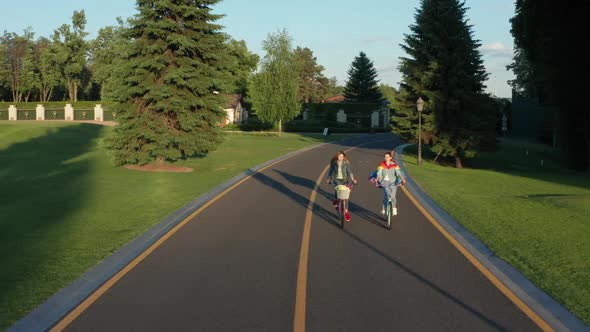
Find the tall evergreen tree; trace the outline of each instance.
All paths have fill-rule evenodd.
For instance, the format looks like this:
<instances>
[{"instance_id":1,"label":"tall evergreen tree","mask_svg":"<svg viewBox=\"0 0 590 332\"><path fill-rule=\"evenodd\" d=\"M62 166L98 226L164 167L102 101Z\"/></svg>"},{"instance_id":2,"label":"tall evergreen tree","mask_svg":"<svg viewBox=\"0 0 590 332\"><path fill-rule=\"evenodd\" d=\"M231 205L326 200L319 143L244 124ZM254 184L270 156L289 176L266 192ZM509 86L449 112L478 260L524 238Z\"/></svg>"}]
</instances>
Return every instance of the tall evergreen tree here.
<instances>
[{"instance_id":1,"label":"tall evergreen tree","mask_svg":"<svg viewBox=\"0 0 590 332\"><path fill-rule=\"evenodd\" d=\"M417 137L418 115L416 109L416 101L420 96L426 101L423 117L423 136L427 142L431 143L434 151L445 156L454 156L456 167L462 167L462 157L472 157L482 143L493 142L495 118L495 109L493 101L484 92L484 82L487 78L479 50L480 43L473 38L473 32L465 17L466 9L464 3L457 0L422 0L415 16L416 20L415 24L410 26L411 33L405 36L405 44L401 45L409 57L402 57L399 68L403 77L399 99L394 117L395 128L407 139L413 140Z\"/></svg>"},{"instance_id":2,"label":"tall evergreen tree","mask_svg":"<svg viewBox=\"0 0 590 332\"><path fill-rule=\"evenodd\" d=\"M222 17L212 13L212 7L218 0L137 0L139 13L131 20L127 35L132 42L125 55L125 59L114 74L121 79L114 94L117 104L113 107L117 114L119 124L105 141L105 146L112 152L114 164L145 164L154 161L161 164L166 160L173 161L181 158L205 154L214 149L222 140L222 132L218 125L224 114L222 107L224 89L230 77L223 68L227 68L226 35L220 31L222 26L212 23Z\"/></svg>"},{"instance_id":3,"label":"tall evergreen tree","mask_svg":"<svg viewBox=\"0 0 590 332\"><path fill-rule=\"evenodd\" d=\"M301 105L298 100L298 87L297 72L294 64L294 58L292 46L292 41L286 30L283 30L273 34L269 34L263 43L263 49L267 52L261 63L260 72L253 78L251 86L250 93L253 108L257 116L260 120L278 125L280 135L282 128L282 122L290 120L299 114L301 110Z\"/></svg>"},{"instance_id":4,"label":"tall evergreen tree","mask_svg":"<svg viewBox=\"0 0 590 332\"><path fill-rule=\"evenodd\" d=\"M349 77L344 90L344 96L347 102L380 103L384 101L383 96L378 86L377 73L372 61L368 58L364 52L360 52L359 56L355 57L348 72Z\"/></svg>"},{"instance_id":5,"label":"tall evergreen tree","mask_svg":"<svg viewBox=\"0 0 590 332\"><path fill-rule=\"evenodd\" d=\"M586 102L583 97L587 89L583 81L587 77L581 73L587 66L586 54L580 51L581 31L587 30L585 16L590 10L590 3L586 1L572 1L565 5L560 2L545 0L516 0L516 15L511 19L513 36L517 52L512 67L517 78L515 83L535 93L531 96L538 98L541 104L556 106L559 110L560 142L565 151L568 163L571 168L582 171L590 171L590 112L586 111Z\"/></svg>"},{"instance_id":6,"label":"tall evergreen tree","mask_svg":"<svg viewBox=\"0 0 590 332\"><path fill-rule=\"evenodd\" d=\"M305 47L306 48L297 47L294 51L295 62L297 67L298 83L299 87L298 98L299 102L309 103L313 102L315 103L320 102L327 92L329 87L329 80L323 75L324 67L317 63L317 59L309 48Z\"/></svg>"}]
</instances>

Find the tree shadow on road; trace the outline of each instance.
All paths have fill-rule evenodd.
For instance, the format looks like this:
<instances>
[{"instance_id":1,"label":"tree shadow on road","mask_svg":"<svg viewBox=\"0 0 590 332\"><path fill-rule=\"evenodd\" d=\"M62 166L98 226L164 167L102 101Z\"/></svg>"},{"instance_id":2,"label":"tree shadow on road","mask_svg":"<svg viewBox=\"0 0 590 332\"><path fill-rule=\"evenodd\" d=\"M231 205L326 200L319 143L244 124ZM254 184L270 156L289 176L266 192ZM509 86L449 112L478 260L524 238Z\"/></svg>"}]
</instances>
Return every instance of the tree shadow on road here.
<instances>
[{"instance_id":1,"label":"tree shadow on road","mask_svg":"<svg viewBox=\"0 0 590 332\"><path fill-rule=\"evenodd\" d=\"M486 324L500 331L505 331L508 329L498 323L443 289L434 282L426 278L388 255L370 243L344 228L343 233L364 246L390 263L399 268L429 288L450 300L479 319ZM271 187L293 199L299 205L307 209L310 203L309 199L293 191L289 187L266 175L261 173L256 173L252 177L262 183ZM381 216L357 204L351 203L350 208L351 212L357 215L367 221L376 224L381 227L385 227ZM338 223L337 216L334 210L325 208L314 202L312 210L314 215L322 221L326 222L338 228ZM309 179L297 176L275 169L272 170L279 174L292 184L304 187L312 191L315 186L315 182ZM322 197L332 200L334 196L332 192L327 191L320 187L317 192Z\"/></svg>"},{"instance_id":2,"label":"tree shadow on road","mask_svg":"<svg viewBox=\"0 0 590 332\"><path fill-rule=\"evenodd\" d=\"M489 318L482 313L467 304L443 289L430 280L422 276L408 267L391 257L368 242L364 240L355 234L352 233L348 230L344 229L343 232L348 236L359 243L362 244L376 254L380 256L390 263L396 266L419 281L426 286L443 296L449 299L454 303L458 305L485 323L500 331L507 331L508 329L497 322Z\"/></svg>"}]
</instances>

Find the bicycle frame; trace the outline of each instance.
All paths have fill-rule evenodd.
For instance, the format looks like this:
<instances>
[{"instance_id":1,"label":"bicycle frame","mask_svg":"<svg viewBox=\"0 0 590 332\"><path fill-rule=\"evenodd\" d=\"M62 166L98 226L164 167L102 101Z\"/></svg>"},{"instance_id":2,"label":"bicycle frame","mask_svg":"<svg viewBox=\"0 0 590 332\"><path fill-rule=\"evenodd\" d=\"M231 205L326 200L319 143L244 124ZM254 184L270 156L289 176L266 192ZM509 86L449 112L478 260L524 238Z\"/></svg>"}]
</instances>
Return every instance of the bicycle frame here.
<instances>
[{"instance_id":1,"label":"bicycle frame","mask_svg":"<svg viewBox=\"0 0 590 332\"><path fill-rule=\"evenodd\" d=\"M342 228L344 227L345 219L345 213L347 205L347 200L343 199L338 199L338 203L337 207L339 223L340 228Z\"/></svg>"}]
</instances>

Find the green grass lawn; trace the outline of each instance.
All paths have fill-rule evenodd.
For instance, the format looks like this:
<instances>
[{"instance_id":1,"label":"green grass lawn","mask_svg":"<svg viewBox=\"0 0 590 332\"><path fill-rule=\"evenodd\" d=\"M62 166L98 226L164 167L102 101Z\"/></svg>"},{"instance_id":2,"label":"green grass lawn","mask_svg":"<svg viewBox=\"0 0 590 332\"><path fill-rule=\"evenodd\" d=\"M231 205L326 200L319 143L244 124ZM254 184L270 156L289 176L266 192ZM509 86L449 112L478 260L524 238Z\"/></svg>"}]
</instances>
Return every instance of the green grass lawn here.
<instances>
[{"instance_id":1,"label":"green grass lawn","mask_svg":"<svg viewBox=\"0 0 590 332\"><path fill-rule=\"evenodd\" d=\"M409 173L428 195L500 257L522 272L525 276L588 324L590 323L590 174L567 171L560 166L558 153L550 148L521 141L505 139L500 143L497 151L483 153L474 159L467 161L464 170L432 164L433 154L428 151L423 155L425 163L419 168L416 164L417 146L405 148L403 159Z\"/></svg>"},{"instance_id":2,"label":"green grass lawn","mask_svg":"<svg viewBox=\"0 0 590 332\"><path fill-rule=\"evenodd\" d=\"M289 152L325 141L346 137L350 135L333 135L329 136L285 134L281 137L270 137L250 135L229 135L219 149L205 158L186 160L178 163L195 169L193 173L148 173L112 167L105 152L98 148L98 140L113 128L84 124L75 124L48 122L6 122L0 122L0 267L0 330L4 330L53 294L120 247L136 237L174 211L213 187L251 167Z\"/></svg>"}]
</instances>

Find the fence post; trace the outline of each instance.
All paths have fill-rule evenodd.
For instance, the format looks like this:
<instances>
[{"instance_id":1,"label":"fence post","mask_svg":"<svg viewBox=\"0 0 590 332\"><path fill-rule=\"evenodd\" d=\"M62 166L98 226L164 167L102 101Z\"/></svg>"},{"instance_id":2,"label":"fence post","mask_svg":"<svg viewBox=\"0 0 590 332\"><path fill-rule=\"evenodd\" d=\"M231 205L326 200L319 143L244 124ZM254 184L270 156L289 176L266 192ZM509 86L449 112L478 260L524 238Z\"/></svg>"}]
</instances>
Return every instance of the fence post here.
<instances>
[{"instance_id":1,"label":"fence post","mask_svg":"<svg viewBox=\"0 0 590 332\"><path fill-rule=\"evenodd\" d=\"M337 122L340 123L346 123L347 120L347 116L344 110L340 109L337 113Z\"/></svg>"},{"instance_id":2,"label":"fence post","mask_svg":"<svg viewBox=\"0 0 590 332\"><path fill-rule=\"evenodd\" d=\"M97 121L103 121L104 119L104 111L101 105L102 104L96 104L94 108L94 120Z\"/></svg>"},{"instance_id":3,"label":"fence post","mask_svg":"<svg viewBox=\"0 0 590 332\"><path fill-rule=\"evenodd\" d=\"M9 108L8 113L9 111L9 120L17 120L17 109L15 105L10 105Z\"/></svg>"},{"instance_id":4,"label":"fence post","mask_svg":"<svg viewBox=\"0 0 590 332\"><path fill-rule=\"evenodd\" d=\"M65 120L72 121L74 120L74 110L71 104L66 104L65 109L64 107L65 113Z\"/></svg>"},{"instance_id":5,"label":"fence post","mask_svg":"<svg viewBox=\"0 0 590 332\"><path fill-rule=\"evenodd\" d=\"M371 128L374 128L379 127L379 112L377 111L373 111L371 114Z\"/></svg>"},{"instance_id":6,"label":"fence post","mask_svg":"<svg viewBox=\"0 0 590 332\"><path fill-rule=\"evenodd\" d=\"M36 120L45 120L45 109L44 105L40 104L37 104L36 109Z\"/></svg>"}]
</instances>

